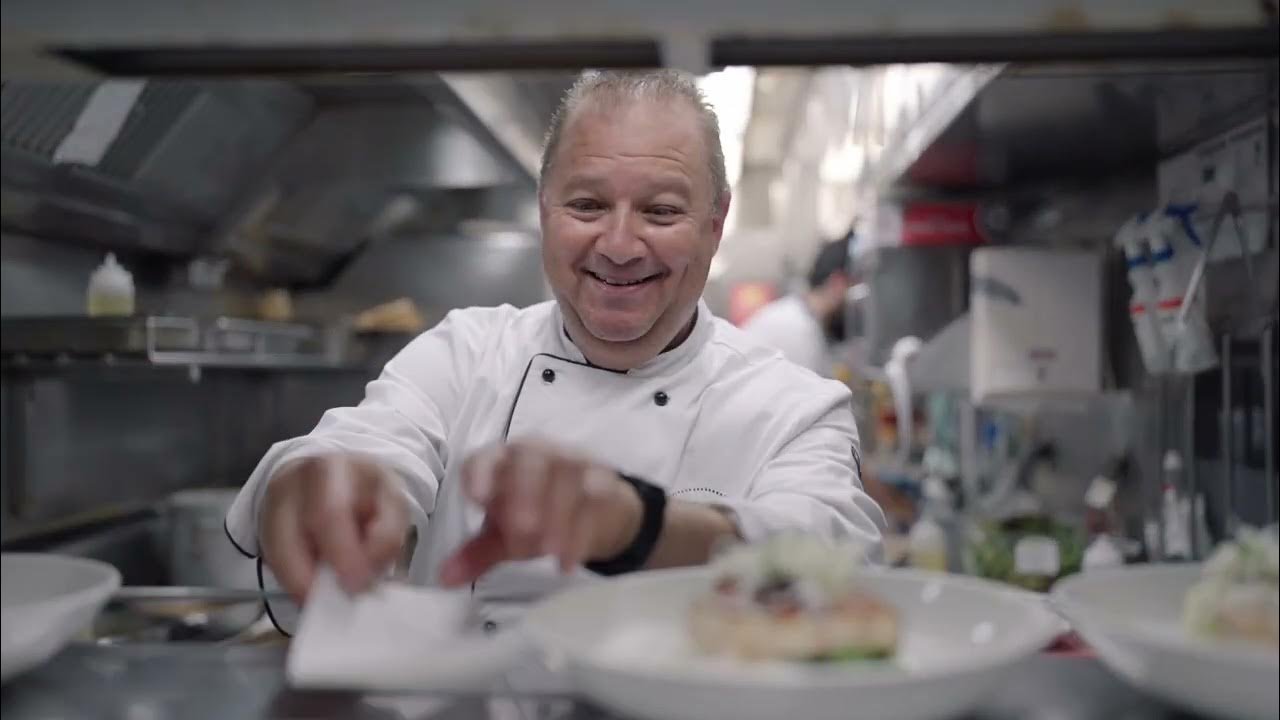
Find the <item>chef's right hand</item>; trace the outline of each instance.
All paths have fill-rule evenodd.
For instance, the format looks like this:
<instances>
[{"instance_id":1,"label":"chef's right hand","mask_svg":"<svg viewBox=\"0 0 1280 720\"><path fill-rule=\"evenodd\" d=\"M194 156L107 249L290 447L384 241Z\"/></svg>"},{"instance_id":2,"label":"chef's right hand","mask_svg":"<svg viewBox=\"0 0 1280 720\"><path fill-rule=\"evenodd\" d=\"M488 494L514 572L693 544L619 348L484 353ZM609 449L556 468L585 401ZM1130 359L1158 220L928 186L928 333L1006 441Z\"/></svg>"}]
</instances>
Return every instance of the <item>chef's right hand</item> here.
<instances>
[{"instance_id":1,"label":"chef's right hand","mask_svg":"<svg viewBox=\"0 0 1280 720\"><path fill-rule=\"evenodd\" d=\"M332 566L342 587L353 594L368 588L391 564L401 550L409 525L408 501L389 472L364 457L336 454L302 459L286 464L270 478L261 510L259 534L263 558L282 587L301 603L305 600L319 564Z\"/></svg>"}]
</instances>

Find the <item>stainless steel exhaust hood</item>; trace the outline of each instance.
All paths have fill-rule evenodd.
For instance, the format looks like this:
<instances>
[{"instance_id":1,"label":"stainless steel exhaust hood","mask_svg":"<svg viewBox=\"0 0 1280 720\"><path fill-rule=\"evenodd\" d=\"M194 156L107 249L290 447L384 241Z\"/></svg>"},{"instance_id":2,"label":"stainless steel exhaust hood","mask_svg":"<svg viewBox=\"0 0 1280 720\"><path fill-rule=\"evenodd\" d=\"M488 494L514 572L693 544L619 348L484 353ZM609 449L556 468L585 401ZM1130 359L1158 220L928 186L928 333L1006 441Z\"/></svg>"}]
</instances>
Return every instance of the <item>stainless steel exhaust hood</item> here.
<instances>
[{"instance_id":1,"label":"stainless steel exhaust hood","mask_svg":"<svg viewBox=\"0 0 1280 720\"><path fill-rule=\"evenodd\" d=\"M557 73L519 78L500 73L460 78L437 75L302 81L110 81L126 98L103 117L98 101L106 84L91 82L6 82L3 87L3 228L43 239L184 257L200 254L230 255L265 283L301 286L323 284L364 245L400 227L426 233L455 230L464 219L513 221L534 191L540 136L554 104L575 74ZM66 152L84 130L100 153ZM101 130L114 119L119 128Z\"/></svg>"},{"instance_id":2,"label":"stainless steel exhaust hood","mask_svg":"<svg viewBox=\"0 0 1280 720\"><path fill-rule=\"evenodd\" d=\"M191 254L235 201L245 178L261 172L274 152L304 121L311 111L312 99L287 84L264 81L198 84L168 81L145 83L128 106L117 108L124 116L116 132L103 131L90 103L101 83L44 83L6 82L3 87L3 220L5 229L41 237L176 254ZM60 157L80 128L89 141L103 144L94 162Z\"/></svg>"}]
</instances>

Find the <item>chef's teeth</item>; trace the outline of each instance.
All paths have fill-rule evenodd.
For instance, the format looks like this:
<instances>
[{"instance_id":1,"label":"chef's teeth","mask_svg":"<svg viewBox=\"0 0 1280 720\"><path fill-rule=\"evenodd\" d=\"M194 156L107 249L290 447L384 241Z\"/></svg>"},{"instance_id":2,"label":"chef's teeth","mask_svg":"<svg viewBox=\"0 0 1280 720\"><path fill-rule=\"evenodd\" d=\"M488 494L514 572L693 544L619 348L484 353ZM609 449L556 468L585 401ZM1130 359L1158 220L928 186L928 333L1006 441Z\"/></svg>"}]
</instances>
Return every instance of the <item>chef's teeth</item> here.
<instances>
[{"instance_id":1,"label":"chef's teeth","mask_svg":"<svg viewBox=\"0 0 1280 720\"><path fill-rule=\"evenodd\" d=\"M612 280L595 274L595 277L606 284L613 286L628 286L641 283L647 280L649 278L643 278L627 281L620 281Z\"/></svg>"}]
</instances>

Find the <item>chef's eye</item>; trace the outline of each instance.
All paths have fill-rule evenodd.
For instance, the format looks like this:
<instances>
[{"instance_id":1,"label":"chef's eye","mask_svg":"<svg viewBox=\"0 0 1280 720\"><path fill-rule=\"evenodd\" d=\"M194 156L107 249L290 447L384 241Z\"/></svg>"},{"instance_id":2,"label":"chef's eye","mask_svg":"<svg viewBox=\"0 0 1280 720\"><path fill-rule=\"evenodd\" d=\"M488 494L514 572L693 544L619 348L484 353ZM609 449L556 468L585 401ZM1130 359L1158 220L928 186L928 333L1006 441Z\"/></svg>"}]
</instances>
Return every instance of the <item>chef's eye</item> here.
<instances>
[{"instance_id":1,"label":"chef's eye","mask_svg":"<svg viewBox=\"0 0 1280 720\"><path fill-rule=\"evenodd\" d=\"M674 221L682 212L679 208L668 205L657 205L646 208L645 214L654 220L660 223Z\"/></svg>"},{"instance_id":2,"label":"chef's eye","mask_svg":"<svg viewBox=\"0 0 1280 720\"><path fill-rule=\"evenodd\" d=\"M601 202L597 200L589 198L576 198L566 203L566 207L575 212L579 213L588 214L601 212L605 209L605 205Z\"/></svg>"}]
</instances>

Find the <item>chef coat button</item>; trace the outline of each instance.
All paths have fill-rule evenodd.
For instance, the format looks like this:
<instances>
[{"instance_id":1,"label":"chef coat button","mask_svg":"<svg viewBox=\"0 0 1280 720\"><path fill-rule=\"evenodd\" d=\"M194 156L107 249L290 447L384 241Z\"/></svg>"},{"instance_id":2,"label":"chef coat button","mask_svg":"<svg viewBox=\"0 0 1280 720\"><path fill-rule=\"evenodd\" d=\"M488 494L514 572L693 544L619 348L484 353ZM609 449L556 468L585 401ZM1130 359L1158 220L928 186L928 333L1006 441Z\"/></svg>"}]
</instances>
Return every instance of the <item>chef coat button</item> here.
<instances>
[{"instance_id":1,"label":"chef coat button","mask_svg":"<svg viewBox=\"0 0 1280 720\"><path fill-rule=\"evenodd\" d=\"M487 634L492 634L498 629L498 625L495 621L491 620L486 620L482 625L483 631Z\"/></svg>"},{"instance_id":2,"label":"chef coat button","mask_svg":"<svg viewBox=\"0 0 1280 720\"><path fill-rule=\"evenodd\" d=\"M664 391L659 391L654 394L653 398L656 405L660 406L664 406L668 403L669 399L668 395Z\"/></svg>"},{"instance_id":3,"label":"chef coat button","mask_svg":"<svg viewBox=\"0 0 1280 720\"><path fill-rule=\"evenodd\" d=\"M541 375L543 382L549 384L554 382L556 377L555 371L551 368L547 368L542 371Z\"/></svg>"}]
</instances>

